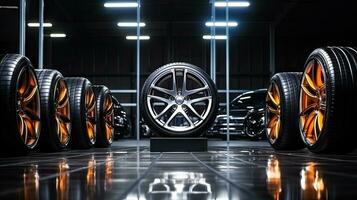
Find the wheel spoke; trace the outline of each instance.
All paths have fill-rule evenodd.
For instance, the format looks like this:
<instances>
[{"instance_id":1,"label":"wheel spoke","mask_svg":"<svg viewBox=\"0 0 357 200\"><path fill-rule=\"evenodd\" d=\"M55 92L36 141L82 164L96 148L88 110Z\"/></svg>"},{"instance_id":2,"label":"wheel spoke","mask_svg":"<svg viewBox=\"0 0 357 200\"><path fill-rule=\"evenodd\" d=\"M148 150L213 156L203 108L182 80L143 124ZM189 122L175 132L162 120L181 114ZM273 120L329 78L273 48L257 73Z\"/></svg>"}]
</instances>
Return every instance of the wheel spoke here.
<instances>
[{"instance_id":1,"label":"wheel spoke","mask_svg":"<svg viewBox=\"0 0 357 200\"><path fill-rule=\"evenodd\" d=\"M167 105L159 114L155 116L155 119L158 119L159 118L167 112L173 105L172 103L171 103Z\"/></svg>"},{"instance_id":2,"label":"wheel spoke","mask_svg":"<svg viewBox=\"0 0 357 200\"><path fill-rule=\"evenodd\" d=\"M317 141L319 133L318 135L318 132L320 132L316 129L320 128L318 126L318 115L316 115L315 118L313 128L314 126L314 131L313 129L314 133L315 141Z\"/></svg>"},{"instance_id":3,"label":"wheel spoke","mask_svg":"<svg viewBox=\"0 0 357 200\"><path fill-rule=\"evenodd\" d=\"M307 137L310 133L310 127L314 122L314 121L316 114L317 113L313 112L309 114L306 119L305 122L303 129L306 133Z\"/></svg>"},{"instance_id":4,"label":"wheel spoke","mask_svg":"<svg viewBox=\"0 0 357 200\"><path fill-rule=\"evenodd\" d=\"M66 97L64 100L60 101L59 102L57 108L64 108L67 104L69 100L70 99Z\"/></svg>"},{"instance_id":5,"label":"wheel spoke","mask_svg":"<svg viewBox=\"0 0 357 200\"><path fill-rule=\"evenodd\" d=\"M201 92L206 90L210 88L206 85L206 86L199 88L190 90L186 90L184 94L184 95L188 96Z\"/></svg>"},{"instance_id":6,"label":"wheel spoke","mask_svg":"<svg viewBox=\"0 0 357 200\"><path fill-rule=\"evenodd\" d=\"M322 131L324 123L324 115L319 111L317 116L318 124L319 131Z\"/></svg>"},{"instance_id":7,"label":"wheel spoke","mask_svg":"<svg viewBox=\"0 0 357 200\"><path fill-rule=\"evenodd\" d=\"M173 88L174 94L178 93L177 92L177 88L176 77L176 73L175 69L173 69L171 70L172 74Z\"/></svg>"},{"instance_id":8,"label":"wheel spoke","mask_svg":"<svg viewBox=\"0 0 357 200\"><path fill-rule=\"evenodd\" d=\"M310 92L308 88L305 88L307 87L303 84L302 83L301 87L304 92L310 97L316 99L318 99L318 96L317 95Z\"/></svg>"},{"instance_id":9,"label":"wheel spoke","mask_svg":"<svg viewBox=\"0 0 357 200\"><path fill-rule=\"evenodd\" d=\"M279 106L280 102L279 104L279 101L276 100L271 92L272 91L268 91L268 96L271 102L274 102L272 103L276 106Z\"/></svg>"},{"instance_id":10,"label":"wheel spoke","mask_svg":"<svg viewBox=\"0 0 357 200\"><path fill-rule=\"evenodd\" d=\"M198 117L202 120L203 120L203 118L196 110L191 104L186 104L187 107Z\"/></svg>"},{"instance_id":11,"label":"wheel spoke","mask_svg":"<svg viewBox=\"0 0 357 200\"><path fill-rule=\"evenodd\" d=\"M32 90L29 86L28 88L24 95L23 103L27 103L31 101L35 95L37 91L38 87L37 85L32 88ZM30 92L28 91L31 90Z\"/></svg>"},{"instance_id":12,"label":"wheel spoke","mask_svg":"<svg viewBox=\"0 0 357 200\"><path fill-rule=\"evenodd\" d=\"M308 73L304 73L306 74L304 75L309 87L315 91L317 90L317 86L316 88L315 84Z\"/></svg>"},{"instance_id":13,"label":"wheel spoke","mask_svg":"<svg viewBox=\"0 0 357 200\"><path fill-rule=\"evenodd\" d=\"M28 73L26 73L25 69L23 73L22 71L23 75L23 79L22 76L19 82L19 85L18 92L20 96L23 96L25 92L28 87Z\"/></svg>"},{"instance_id":14,"label":"wheel spoke","mask_svg":"<svg viewBox=\"0 0 357 200\"><path fill-rule=\"evenodd\" d=\"M33 120L38 120L36 121L40 120L40 118L36 112L36 111L33 110L33 109L26 107L24 107L24 111L26 114L27 115Z\"/></svg>"},{"instance_id":15,"label":"wheel spoke","mask_svg":"<svg viewBox=\"0 0 357 200\"><path fill-rule=\"evenodd\" d=\"M168 125L172 120L179 112L178 109L176 109L169 118L164 125L165 127L168 126Z\"/></svg>"},{"instance_id":16,"label":"wheel spoke","mask_svg":"<svg viewBox=\"0 0 357 200\"><path fill-rule=\"evenodd\" d=\"M160 100L158 101L164 102L168 104L170 103L170 100L162 97L151 95L147 95L148 98L153 99Z\"/></svg>"},{"instance_id":17,"label":"wheel spoke","mask_svg":"<svg viewBox=\"0 0 357 200\"><path fill-rule=\"evenodd\" d=\"M32 121L30 117L25 114L23 115L23 119L25 123L27 130L28 133L27 134L27 138L34 139L36 139L37 135L36 134L36 128L34 126ZM28 134L29 132L30 134L29 136Z\"/></svg>"},{"instance_id":18,"label":"wheel spoke","mask_svg":"<svg viewBox=\"0 0 357 200\"><path fill-rule=\"evenodd\" d=\"M186 93L184 92L187 91L187 69L184 69L183 75L183 79L182 90L181 88L182 92L182 93Z\"/></svg>"},{"instance_id":19,"label":"wheel spoke","mask_svg":"<svg viewBox=\"0 0 357 200\"><path fill-rule=\"evenodd\" d=\"M171 96L175 96L174 90L170 90L162 87L155 86L151 86L151 88L163 93L167 94Z\"/></svg>"},{"instance_id":20,"label":"wheel spoke","mask_svg":"<svg viewBox=\"0 0 357 200\"><path fill-rule=\"evenodd\" d=\"M25 127L24 121L22 117L22 116L18 115L18 122L20 126L19 129L21 137L24 133L25 129Z\"/></svg>"},{"instance_id":21,"label":"wheel spoke","mask_svg":"<svg viewBox=\"0 0 357 200\"><path fill-rule=\"evenodd\" d=\"M199 102L201 102L206 100L210 100L213 98L210 96L205 96L207 97L202 97L194 99L187 101L190 103L188 104L193 104Z\"/></svg>"},{"instance_id":22,"label":"wheel spoke","mask_svg":"<svg viewBox=\"0 0 357 200\"><path fill-rule=\"evenodd\" d=\"M269 128L273 128L275 126L278 119L278 116L273 116L269 122L268 121L267 127Z\"/></svg>"},{"instance_id":23,"label":"wheel spoke","mask_svg":"<svg viewBox=\"0 0 357 200\"><path fill-rule=\"evenodd\" d=\"M278 136L280 129L280 119L278 118L275 124L274 129L274 135L275 139L279 137Z\"/></svg>"},{"instance_id":24,"label":"wheel spoke","mask_svg":"<svg viewBox=\"0 0 357 200\"><path fill-rule=\"evenodd\" d=\"M268 105L267 104L267 108L269 112L275 114L275 115L279 115L280 113L279 109L273 108L272 106Z\"/></svg>"},{"instance_id":25,"label":"wheel spoke","mask_svg":"<svg viewBox=\"0 0 357 200\"><path fill-rule=\"evenodd\" d=\"M300 116L305 116L306 114L310 114L315 109L317 105L318 104L314 103L310 105L303 110L300 114Z\"/></svg>"},{"instance_id":26,"label":"wheel spoke","mask_svg":"<svg viewBox=\"0 0 357 200\"><path fill-rule=\"evenodd\" d=\"M62 113L57 111L56 113L58 120L59 120L65 123L70 123L71 122L70 118L66 115Z\"/></svg>"},{"instance_id":27,"label":"wheel spoke","mask_svg":"<svg viewBox=\"0 0 357 200\"><path fill-rule=\"evenodd\" d=\"M184 110L183 111L181 107L180 111L181 110L180 112L186 119L189 123L190 125L190 127L195 125L193 123L192 121Z\"/></svg>"}]
</instances>

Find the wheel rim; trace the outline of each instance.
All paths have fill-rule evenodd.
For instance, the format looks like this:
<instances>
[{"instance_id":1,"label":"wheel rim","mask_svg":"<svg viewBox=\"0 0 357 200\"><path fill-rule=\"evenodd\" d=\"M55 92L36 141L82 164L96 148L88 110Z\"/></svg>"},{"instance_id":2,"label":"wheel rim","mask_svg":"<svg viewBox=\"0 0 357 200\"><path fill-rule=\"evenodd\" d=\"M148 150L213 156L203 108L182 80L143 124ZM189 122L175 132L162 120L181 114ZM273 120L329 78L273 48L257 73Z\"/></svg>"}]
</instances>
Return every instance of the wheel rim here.
<instances>
[{"instance_id":1,"label":"wheel rim","mask_svg":"<svg viewBox=\"0 0 357 200\"><path fill-rule=\"evenodd\" d=\"M85 94L85 99L86 117L86 125L88 137L89 138L91 143L94 144L95 142L96 137L95 136L96 123L95 116L96 115L95 106L96 105L95 96L93 91L91 87L88 87Z\"/></svg>"},{"instance_id":2,"label":"wheel rim","mask_svg":"<svg viewBox=\"0 0 357 200\"><path fill-rule=\"evenodd\" d=\"M103 110L104 111L103 115L103 119L102 119L105 125L105 134L107 141L111 143L113 139L114 127L114 110L113 103L111 95L107 94L105 97L104 101Z\"/></svg>"},{"instance_id":3,"label":"wheel rim","mask_svg":"<svg viewBox=\"0 0 357 200\"><path fill-rule=\"evenodd\" d=\"M33 71L28 67L24 67L20 72L19 77L17 83L17 103L16 107L17 113L17 119L18 129L21 137L24 143L27 147L31 148L35 146L38 140L40 132L40 99L37 80L35 75Z\"/></svg>"},{"instance_id":4,"label":"wheel rim","mask_svg":"<svg viewBox=\"0 0 357 200\"><path fill-rule=\"evenodd\" d=\"M300 129L302 133L306 143L311 146L316 143L322 132L324 126L324 122L326 109L326 88L325 81L326 79L322 64L319 60L313 58L308 64L304 73L301 85L300 100L300 111L299 109L300 117Z\"/></svg>"},{"instance_id":5,"label":"wheel rim","mask_svg":"<svg viewBox=\"0 0 357 200\"><path fill-rule=\"evenodd\" d=\"M182 132L191 130L197 127L206 119L212 108L212 92L206 80L196 70L183 66L176 66L163 71L155 78L151 84L147 97L147 105L151 116L157 124L168 130L176 132Z\"/></svg>"},{"instance_id":6,"label":"wheel rim","mask_svg":"<svg viewBox=\"0 0 357 200\"><path fill-rule=\"evenodd\" d=\"M56 83L55 90L55 103L57 130L57 135L61 144L64 145L68 143L69 142L71 125L70 110L69 98L67 85L63 79L61 79Z\"/></svg>"},{"instance_id":7,"label":"wheel rim","mask_svg":"<svg viewBox=\"0 0 357 200\"><path fill-rule=\"evenodd\" d=\"M281 123L281 101L279 89L276 83L272 83L269 88L268 90L266 99L267 103L267 131L267 135L271 143L276 143L275 142L278 138L280 133Z\"/></svg>"}]
</instances>

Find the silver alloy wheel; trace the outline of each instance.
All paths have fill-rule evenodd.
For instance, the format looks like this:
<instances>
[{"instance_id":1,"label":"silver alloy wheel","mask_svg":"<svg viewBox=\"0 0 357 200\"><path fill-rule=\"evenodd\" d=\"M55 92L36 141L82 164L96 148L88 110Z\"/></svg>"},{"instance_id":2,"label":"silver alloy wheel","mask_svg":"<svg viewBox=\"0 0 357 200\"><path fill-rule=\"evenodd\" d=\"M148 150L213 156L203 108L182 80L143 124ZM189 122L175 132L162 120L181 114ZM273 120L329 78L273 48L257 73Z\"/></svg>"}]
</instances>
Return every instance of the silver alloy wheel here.
<instances>
[{"instance_id":1,"label":"silver alloy wheel","mask_svg":"<svg viewBox=\"0 0 357 200\"><path fill-rule=\"evenodd\" d=\"M176 132L182 132L189 131L200 125L207 117L212 108L212 92L207 82L201 73L192 68L186 66L176 65L159 72L152 82L149 89L147 97L147 105L151 116L155 121L158 124L164 128Z\"/></svg>"}]
</instances>

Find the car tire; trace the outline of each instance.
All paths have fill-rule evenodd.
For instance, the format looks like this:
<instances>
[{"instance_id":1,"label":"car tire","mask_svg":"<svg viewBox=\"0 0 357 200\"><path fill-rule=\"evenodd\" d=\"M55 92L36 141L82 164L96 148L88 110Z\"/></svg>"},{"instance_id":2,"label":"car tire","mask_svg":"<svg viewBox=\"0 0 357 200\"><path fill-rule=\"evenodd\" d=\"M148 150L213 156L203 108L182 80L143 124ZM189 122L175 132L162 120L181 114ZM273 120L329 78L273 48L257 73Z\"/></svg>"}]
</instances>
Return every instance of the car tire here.
<instances>
[{"instance_id":1,"label":"car tire","mask_svg":"<svg viewBox=\"0 0 357 200\"><path fill-rule=\"evenodd\" d=\"M357 111L356 98L357 94L357 53L356 49L348 47L329 47L317 49L311 53L306 62L305 69L301 85L300 98L300 107L299 111L300 115L299 124L301 134L309 150L315 153L347 153L355 150L357 137L354 132L355 114Z\"/></svg>"},{"instance_id":2,"label":"car tire","mask_svg":"<svg viewBox=\"0 0 357 200\"><path fill-rule=\"evenodd\" d=\"M144 84L141 95L141 112L145 121L153 131L162 136L173 137L186 137L191 136L193 137L202 135L209 127L214 122L218 109L217 90L215 85L206 73L200 67L185 63L172 63L159 68L150 75Z\"/></svg>"},{"instance_id":3,"label":"car tire","mask_svg":"<svg viewBox=\"0 0 357 200\"><path fill-rule=\"evenodd\" d=\"M41 100L41 117L42 122L41 137L39 141L39 145L41 150L48 151L57 151L62 150L68 146L71 136L71 118L70 111L69 94L67 85L61 73L55 70L47 69L41 69L35 70L38 78Z\"/></svg>"},{"instance_id":4,"label":"car tire","mask_svg":"<svg viewBox=\"0 0 357 200\"><path fill-rule=\"evenodd\" d=\"M96 102L95 97L90 81L85 78L76 77L72 78L65 78L69 89L70 101L70 106L72 122L71 136L70 145L72 148L83 149L87 149L93 147L95 143L96 139Z\"/></svg>"},{"instance_id":5,"label":"car tire","mask_svg":"<svg viewBox=\"0 0 357 200\"><path fill-rule=\"evenodd\" d=\"M298 120L299 114L299 107L298 103L299 99L299 92L301 76L302 73L294 72L287 72L285 73L279 73L274 75L271 79L270 84L267 95L266 102L266 132L268 140L271 145L274 149L281 150L289 150L300 149L306 147L301 137L299 130L299 124Z\"/></svg>"},{"instance_id":6,"label":"car tire","mask_svg":"<svg viewBox=\"0 0 357 200\"><path fill-rule=\"evenodd\" d=\"M96 85L92 87L96 98L97 126L97 130L96 147L108 147L112 144L114 135L114 114L112 96L109 89L106 86Z\"/></svg>"},{"instance_id":7,"label":"car tire","mask_svg":"<svg viewBox=\"0 0 357 200\"><path fill-rule=\"evenodd\" d=\"M12 155L25 154L36 147L40 137L41 121L40 95L38 87L38 81L32 65L29 59L21 55L15 54L5 54L0 60L0 105L3 105L0 130L0 134L2 143L0 147L2 153Z\"/></svg>"}]
</instances>

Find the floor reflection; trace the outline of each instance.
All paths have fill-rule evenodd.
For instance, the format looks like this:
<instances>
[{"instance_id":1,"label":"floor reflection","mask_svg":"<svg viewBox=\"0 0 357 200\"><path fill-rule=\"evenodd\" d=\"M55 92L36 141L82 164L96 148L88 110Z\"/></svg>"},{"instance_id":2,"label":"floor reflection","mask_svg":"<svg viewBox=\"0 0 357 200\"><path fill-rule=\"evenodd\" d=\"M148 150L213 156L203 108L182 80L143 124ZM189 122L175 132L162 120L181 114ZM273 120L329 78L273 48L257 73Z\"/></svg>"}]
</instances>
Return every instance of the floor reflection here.
<instances>
[{"instance_id":1,"label":"floor reflection","mask_svg":"<svg viewBox=\"0 0 357 200\"><path fill-rule=\"evenodd\" d=\"M304 152L281 153L268 149L248 147L244 148L231 148L229 153L222 148L203 153L152 153L142 149L138 155L136 149L125 151L106 150L87 153L74 153L69 156L65 154L59 156L47 154L48 157L34 156L32 161L24 164L23 160L14 158L8 166L4 164L0 166L0 199L55 199L59 200L74 199L183 199L278 199L355 199L357 195L355 188L357 184L357 163L354 159L356 154L342 156L336 155L332 157L311 155Z\"/></svg>"}]
</instances>

